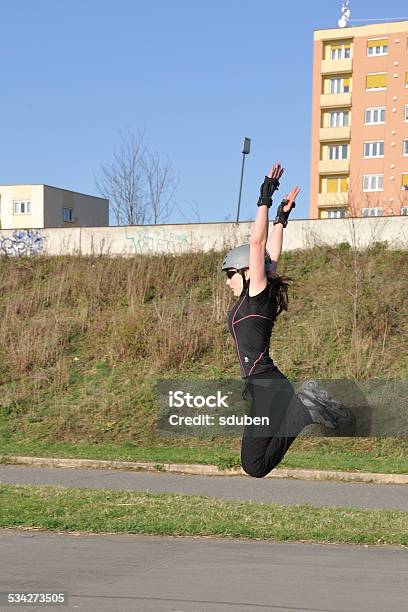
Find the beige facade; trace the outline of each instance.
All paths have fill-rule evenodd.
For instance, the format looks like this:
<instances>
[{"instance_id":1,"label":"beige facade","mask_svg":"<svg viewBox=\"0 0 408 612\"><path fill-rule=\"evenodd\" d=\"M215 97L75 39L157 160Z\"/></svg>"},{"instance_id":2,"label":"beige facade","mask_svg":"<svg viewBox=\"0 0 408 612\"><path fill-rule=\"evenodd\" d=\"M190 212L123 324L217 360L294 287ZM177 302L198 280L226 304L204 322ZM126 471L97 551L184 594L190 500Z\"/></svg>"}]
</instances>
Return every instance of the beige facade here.
<instances>
[{"instance_id":1,"label":"beige facade","mask_svg":"<svg viewBox=\"0 0 408 612\"><path fill-rule=\"evenodd\" d=\"M321 30L314 32L313 95L310 199L309 218L331 218L345 216L379 216L408 214L408 20L356 27Z\"/></svg>"},{"instance_id":2,"label":"beige facade","mask_svg":"<svg viewBox=\"0 0 408 612\"><path fill-rule=\"evenodd\" d=\"M0 185L0 228L5 229L24 229L62 227L97 227L109 225L109 201L102 198L79 193L46 185Z\"/></svg>"}]
</instances>

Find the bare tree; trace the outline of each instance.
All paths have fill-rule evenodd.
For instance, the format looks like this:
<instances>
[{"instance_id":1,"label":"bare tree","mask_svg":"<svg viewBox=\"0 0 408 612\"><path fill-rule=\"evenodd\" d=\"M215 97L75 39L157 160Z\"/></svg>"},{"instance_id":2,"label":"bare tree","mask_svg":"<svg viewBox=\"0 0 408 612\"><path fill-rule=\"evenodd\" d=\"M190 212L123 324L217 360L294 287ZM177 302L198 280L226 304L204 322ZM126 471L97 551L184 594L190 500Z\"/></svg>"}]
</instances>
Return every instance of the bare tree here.
<instances>
[{"instance_id":1,"label":"bare tree","mask_svg":"<svg viewBox=\"0 0 408 612\"><path fill-rule=\"evenodd\" d=\"M191 221L176 203L176 207L182 216L186 221L188 223L201 223L201 219L200 214L198 203L194 200L192 202L188 200L184 203L188 205L190 209L193 214L193 220L195 217L195 220Z\"/></svg>"},{"instance_id":2,"label":"bare tree","mask_svg":"<svg viewBox=\"0 0 408 612\"><path fill-rule=\"evenodd\" d=\"M102 164L101 169L101 176L96 181L96 187L103 196L108 199L117 224L122 225L144 224L146 217L146 212L144 204L144 184L142 161L145 154L144 133L139 133L135 136L128 128L126 134L121 134L121 145L119 150L114 149L112 164Z\"/></svg>"},{"instance_id":3,"label":"bare tree","mask_svg":"<svg viewBox=\"0 0 408 612\"><path fill-rule=\"evenodd\" d=\"M178 180L169 161L162 163L158 153L150 153L146 144L144 131L134 134L128 127L125 134L121 134L121 144L119 148L114 150L112 163L101 165L100 176L95 179L96 186L100 194L109 200L111 209L117 225L139 225L151 222L156 223L166 220L172 211L171 207L175 191L178 185Z\"/></svg>"},{"instance_id":4,"label":"bare tree","mask_svg":"<svg viewBox=\"0 0 408 612\"><path fill-rule=\"evenodd\" d=\"M143 165L147 186L147 197L148 207L152 222L156 224L167 219L171 213L174 207L173 198L179 181L175 174L169 159L162 163L157 152L154 153L147 153L143 161Z\"/></svg>"},{"instance_id":5,"label":"bare tree","mask_svg":"<svg viewBox=\"0 0 408 612\"><path fill-rule=\"evenodd\" d=\"M361 182L359 177L349 185L347 200L347 212L345 222L347 230L348 238L336 252L337 259L345 271L343 288L344 302L349 304L352 316L349 340L349 356L346 367L346 374L352 378L365 378L370 369L373 360L382 359L385 350L379 351L378 344L374 343L363 326L362 317L365 306L365 297L370 291L373 283L371 261L372 263L371 249L381 242L383 231L387 223L387 217L373 217L368 220L369 225L361 235L363 226L360 221L363 208L384 208L384 203L381 192L362 192L360 186ZM384 346L388 332L386 318L382 332L382 346ZM383 324L376 321L377 326Z\"/></svg>"}]
</instances>

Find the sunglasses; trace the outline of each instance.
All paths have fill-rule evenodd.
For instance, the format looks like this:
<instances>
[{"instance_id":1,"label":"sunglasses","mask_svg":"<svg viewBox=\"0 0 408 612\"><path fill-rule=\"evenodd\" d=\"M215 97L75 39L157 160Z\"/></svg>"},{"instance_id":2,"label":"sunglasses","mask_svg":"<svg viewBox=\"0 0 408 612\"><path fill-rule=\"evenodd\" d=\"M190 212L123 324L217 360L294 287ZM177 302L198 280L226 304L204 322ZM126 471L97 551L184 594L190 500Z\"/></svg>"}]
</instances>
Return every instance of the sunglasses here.
<instances>
[{"instance_id":1,"label":"sunglasses","mask_svg":"<svg viewBox=\"0 0 408 612\"><path fill-rule=\"evenodd\" d=\"M226 273L226 275L228 279L232 279L232 278L237 272L237 270L227 270Z\"/></svg>"}]
</instances>

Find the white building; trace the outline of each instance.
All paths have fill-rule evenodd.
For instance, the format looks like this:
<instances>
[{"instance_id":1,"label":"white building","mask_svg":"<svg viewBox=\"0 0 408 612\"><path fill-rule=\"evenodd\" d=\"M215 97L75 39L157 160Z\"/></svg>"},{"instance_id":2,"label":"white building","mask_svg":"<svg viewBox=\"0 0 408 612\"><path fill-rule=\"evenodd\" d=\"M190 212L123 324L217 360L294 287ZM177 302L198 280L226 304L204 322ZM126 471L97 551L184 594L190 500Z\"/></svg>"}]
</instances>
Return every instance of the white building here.
<instances>
[{"instance_id":1,"label":"white building","mask_svg":"<svg viewBox=\"0 0 408 612\"><path fill-rule=\"evenodd\" d=\"M42 184L21 184L17 185L0 185L0 229L34 229L60 227L96 227L109 225L109 201L103 198L92 196Z\"/></svg>"}]
</instances>

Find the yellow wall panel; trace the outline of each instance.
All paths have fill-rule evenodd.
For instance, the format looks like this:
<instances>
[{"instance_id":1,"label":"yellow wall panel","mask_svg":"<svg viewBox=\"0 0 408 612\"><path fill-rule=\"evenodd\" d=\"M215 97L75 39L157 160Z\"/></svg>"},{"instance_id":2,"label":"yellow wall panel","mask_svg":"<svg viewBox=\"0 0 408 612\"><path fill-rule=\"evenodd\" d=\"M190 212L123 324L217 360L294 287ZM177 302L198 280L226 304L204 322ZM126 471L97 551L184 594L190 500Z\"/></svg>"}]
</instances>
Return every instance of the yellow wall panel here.
<instances>
[{"instance_id":1,"label":"yellow wall panel","mask_svg":"<svg viewBox=\"0 0 408 612\"><path fill-rule=\"evenodd\" d=\"M370 74L366 75L366 88L368 89L373 88L386 87L387 85L387 77L386 73L381 73L383 74Z\"/></svg>"},{"instance_id":2,"label":"yellow wall panel","mask_svg":"<svg viewBox=\"0 0 408 612\"><path fill-rule=\"evenodd\" d=\"M375 40L372 40L368 41L367 45L369 48L386 45L388 44L388 39L379 39Z\"/></svg>"},{"instance_id":3,"label":"yellow wall panel","mask_svg":"<svg viewBox=\"0 0 408 612\"><path fill-rule=\"evenodd\" d=\"M342 192L343 193L348 191L348 179L347 177L343 177L340 181L340 192Z\"/></svg>"},{"instance_id":4,"label":"yellow wall panel","mask_svg":"<svg viewBox=\"0 0 408 612\"><path fill-rule=\"evenodd\" d=\"M336 178L328 178L327 181L327 193L337 193L338 191L338 179Z\"/></svg>"}]
</instances>

